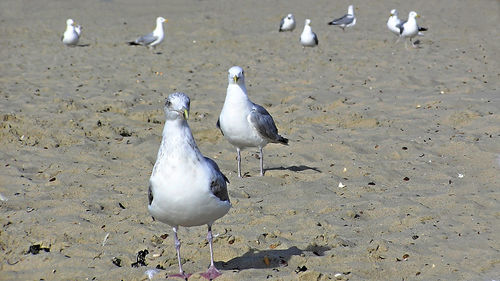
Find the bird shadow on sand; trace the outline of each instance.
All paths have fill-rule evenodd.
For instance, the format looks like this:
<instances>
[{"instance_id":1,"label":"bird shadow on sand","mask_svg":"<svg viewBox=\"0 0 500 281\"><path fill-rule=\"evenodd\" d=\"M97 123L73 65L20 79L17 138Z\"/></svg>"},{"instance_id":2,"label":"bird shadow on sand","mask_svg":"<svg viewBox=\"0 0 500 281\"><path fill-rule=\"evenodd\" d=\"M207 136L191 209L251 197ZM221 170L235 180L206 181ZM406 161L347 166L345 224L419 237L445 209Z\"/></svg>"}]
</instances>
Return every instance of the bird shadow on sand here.
<instances>
[{"instance_id":1,"label":"bird shadow on sand","mask_svg":"<svg viewBox=\"0 0 500 281\"><path fill-rule=\"evenodd\" d=\"M74 47L88 47L91 45L89 44L79 44Z\"/></svg>"},{"instance_id":2,"label":"bird shadow on sand","mask_svg":"<svg viewBox=\"0 0 500 281\"><path fill-rule=\"evenodd\" d=\"M312 170L321 173L321 172L318 168L314 167L310 167L305 165L300 165L298 166L295 165L286 167L280 166L282 167L267 168L266 171L273 170L287 170L295 172L305 171L308 170Z\"/></svg>"},{"instance_id":3,"label":"bird shadow on sand","mask_svg":"<svg viewBox=\"0 0 500 281\"><path fill-rule=\"evenodd\" d=\"M310 254L316 256L323 256L325 252L331 249L329 246L310 245L304 251L295 246L282 250L266 250L260 251L256 249L251 249L246 253L239 257L234 258L226 262L216 262L216 267L225 270L241 270L250 269L271 268L284 267L288 266L288 263L292 256L299 256L303 254Z\"/></svg>"}]
</instances>

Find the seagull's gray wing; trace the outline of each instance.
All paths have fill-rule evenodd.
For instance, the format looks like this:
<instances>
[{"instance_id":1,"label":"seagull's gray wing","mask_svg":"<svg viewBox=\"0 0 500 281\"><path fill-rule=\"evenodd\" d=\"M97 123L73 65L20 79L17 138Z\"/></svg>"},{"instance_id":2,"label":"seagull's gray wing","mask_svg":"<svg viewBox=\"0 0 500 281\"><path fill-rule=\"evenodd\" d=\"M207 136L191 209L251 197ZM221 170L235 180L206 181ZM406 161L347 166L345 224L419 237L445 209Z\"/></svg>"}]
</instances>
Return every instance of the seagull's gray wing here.
<instances>
[{"instance_id":1,"label":"seagull's gray wing","mask_svg":"<svg viewBox=\"0 0 500 281\"><path fill-rule=\"evenodd\" d=\"M158 39L158 37L153 34L153 32L146 35L140 37L135 40L135 43L139 44L146 45L146 46L150 44Z\"/></svg>"},{"instance_id":2,"label":"seagull's gray wing","mask_svg":"<svg viewBox=\"0 0 500 281\"><path fill-rule=\"evenodd\" d=\"M319 43L319 41L317 36L313 31L312 34L313 32L313 37L316 44L317 46Z\"/></svg>"},{"instance_id":3,"label":"seagull's gray wing","mask_svg":"<svg viewBox=\"0 0 500 281\"><path fill-rule=\"evenodd\" d=\"M282 18L280 22L280 26L279 31L281 32L283 27L285 18Z\"/></svg>"},{"instance_id":4,"label":"seagull's gray wing","mask_svg":"<svg viewBox=\"0 0 500 281\"><path fill-rule=\"evenodd\" d=\"M400 36L403 32L404 28L404 23L405 25L407 21L403 21L405 22L402 22L395 26L398 27L400 30Z\"/></svg>"},{"instance_id":5,"label":"seagull's gray wing","mask_svg":"<svg viewBox=\"0 0 500 281\"><path fill-rule=\"evenodd\" d=\"M253 108L248 117L251 124L263 138L267 139L272 142L279 142L284 144L288 144L288 140L279 135L277 128L272 117L265 108L257 104L253 104Z\"/></svg>"},{"instance_id":6,"label":"seagull's gray wing","mask_svg":"<svg viewBox=\"0 0 500 281\"><path fill-rule=\"evenodd\" d=\"M332 25L347 25L353 22L354 17L348 13L340 18L336 19L331 22Z\"/></svg>"},{"instance_id":7,"label":"seagull's gray wing","mask_svg":"<svg viewBox=\"0 0 500 281\"><path fill-rule=\"evenodd\" d=\"M229 197L227 189L227 185L226 182L229 183L229 181L225 175L221 172L217 164L211 159L207 157L204 157L212 171L212 173L210 181L210 187L212 194L219 198L222 201L229 201Z\"/></svg>"}]
</instances>

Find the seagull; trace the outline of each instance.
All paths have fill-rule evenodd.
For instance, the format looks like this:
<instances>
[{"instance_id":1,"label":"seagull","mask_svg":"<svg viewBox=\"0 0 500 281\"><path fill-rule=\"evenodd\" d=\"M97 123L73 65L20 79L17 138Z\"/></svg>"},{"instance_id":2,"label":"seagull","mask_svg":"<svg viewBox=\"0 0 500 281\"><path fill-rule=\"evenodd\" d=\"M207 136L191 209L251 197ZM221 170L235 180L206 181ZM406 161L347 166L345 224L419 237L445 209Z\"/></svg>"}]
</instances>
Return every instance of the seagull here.
<instances>
[{"instance_id":1,"label":"seagull","mask_svg":"<svg viewBox=\"0 0 500 281\"><path fill-rule=\"evenodd\" d=\"M75 23L72 19L67 19L66 24L66 29L62 37L61 36L61 40L65 45L70 46L74 46L78 43L81 32L81 27Z\"/></svg>"},{"instance_id":2,"label":"seagull","mask_svg":"<svg viewBox=\"0 0 500 281\"><path fill-rule=\"evenodd\" d=\"M398 26L401 22L401 21L398 17L398 12L396 9L392 9L390 13L390 16L387 22L387 26L389 30L398 36L400 35L400 29Z\"/></svg>"},{"instance_id":3,"label":"seagull","mask_svg":"<svg viewBox=\"0 0 500 281\"><path fill-rule=\"evenodd\" d=\"M237 153L238 175L241 179L241 158L240 151L247 147L258 147L260 155L260 175L264 176L263 163L263 147L270 143L279 143L287 145L289 140L279 135L273 119L266 109L259 105L252 102L248 97L245 83L244 72L242 68L238 66L234 66L229 69L227 93L223 107L217 122L217 126L228 141L237 148Z\"/></svg>"},{"instance_id":4,"label":"seagull","mask_svg":"<svg viewBox=\"0 0 500 281\"><path fill-rule=\"evenodd\" d=\"M343 16L328 23L328 25L337 25L343 29L344 32L345 30L345 28L354 26L356 23L356 18L354 14L354 12L353 5L349 5L348 9L348 13Z\"/></svg>"},{"instance_id":5,"label":"seagull","mask_svg":"<svg viewBox=\"0 0 500 281\"><path fill-rule=\"evenodd\" d=\"M128 42L129 45L141 45L146 46L149 48L155 48L155 46L159 44L163 41L164 37L163 23L169 22L167 21L169 20L162 18L164 17L157 17L156 22L156 27L153 32L150 33L146 35L139 37L134 41Z\"/></svg>"},{"instance_id":6,"label":"seagull","mask_svg":"<svg viewBox=\"0 0 500 281\"><path fill-rule=\"evenodd\" d=\"M428 29L426 28L421 28L417 25L416 18L417 18L421 17L415 11L411 11L408 16L408 20L397 25L399 29L400 34L399 32L400 37L405 38L410 38L410 42L411 42L413 47L417 47L413 44L412 38L422 33L419 31L425 31ZM407 44L405 39L405 47L407 47Z\"/></svg>"},{"instance_id":7,"label":"seagull","mask_svg":"<svg viewBox=\"0 0 500 281\"><path fill-rule=\"evenodd\" d=\"M281 20L280 25L279 32L288 31L292 31L294 30L296 26L295 19L293 15L294 14L289 14Z\"/></svg>"},{"instance_id":8,"label":"seagull","mask_svg":"<svg viewBox=\"0 0 500 281\"><path fill-rule=\"evenodd\" d=\"M187 121L189 115L190 103L189 97L183 93L176 92L168 96L165 105L166 121L164 126L161 144L158 152L157 159L152 171L149 184L148 197L149 201L148 210L154 219L167 224L173 227L175 247L176 248L180 273L172 276L187 279L191 275L185 273L182 268L180 250L181 243L178 238L177 233L180 226L187 227L208 225L207 239L209 243L211 263L209 269L201 275L210 280L214 279L222 274L214 265L212 241L212 224L227 213L231 206L226 185L227 179L221 172L214 161L202 155L196 144Z\"/></svg>"},{"instance_id":9,"label":"seagull","mask_svg":"<svg viewBox=\"0 0 500 281\"><path fill-rule=\"evenodd\" d=\"M401 24L401 20L398 17L398 12L396 9L392 9L390 13L390 16L387 22L387 26L389 30L398 36L400 36L400 30L399 25ZM423 27L419 27L419 30L418 35L420 36L424 36L423 32L421 31L427 31L428 29Z\"/></svg>"},{"instance_id":10,"label":"seagull","mask_svg":"<svg viewBox=\"0 0 500 281\"><path fill-rule=\"evenodd\" d=\"M300 38L300 41L304 48L305 47L314 47L318 45L319 43L317 35L313 32L310 26L311 21L310 19L306 19L304 28Z\"/></svg>"}]
</instances>

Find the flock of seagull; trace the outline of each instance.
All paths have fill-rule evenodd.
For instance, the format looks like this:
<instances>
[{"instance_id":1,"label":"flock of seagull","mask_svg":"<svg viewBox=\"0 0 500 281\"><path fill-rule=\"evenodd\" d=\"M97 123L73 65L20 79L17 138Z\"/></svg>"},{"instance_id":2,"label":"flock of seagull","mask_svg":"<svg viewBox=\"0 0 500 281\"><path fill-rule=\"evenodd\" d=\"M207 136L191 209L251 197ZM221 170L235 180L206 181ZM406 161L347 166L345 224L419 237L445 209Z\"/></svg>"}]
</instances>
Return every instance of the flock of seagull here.
<instances>
[{"instance_id":1,"label":"flock of seagull","mask_svg":"<svg viewBox=\"0 0 500 281\"><path fill-rule=\"evenodd\" d=\"M419 27L415 20L421 16L414 11L410 12L405 22L398 18L398 13L396 9L392 9L387 24L388 29L399 37L396 44L400 38L405 38L405 47L407 47L406 37L408 38L413 47L416 47L412 39L418 35L423 36L422 32L427 30L427 28ZM139 37L135 40L127 43L130 45L142 45L149 48L153 48L162 42L165 36L163 28L163 24L169 21L160 16L156 20L156 27L153 32ZM68 19L66 29L61 39L64 44L70 46L77 46L81 34L82 27L76 24L72 19ZM353 27L356 23L356 18L353 5L348 5L348 13L327 23L330 25L339 26L344 32L346 28ZM300 42L303 47L316 47L319 43L318 36L312 31L310 19L306 19L303 31L300 37ZM297 25L293 14L289 14L280 20L279 32L293 31Z\"/></svg>"},{"instance_id":2,"label":"flock of seagull","mask_svg":"<svg viewBox=\"0 0 500 281\"><path fill-rule=\"evenodd\" d=\"M418 35L423 36L422 30L426 32L427 28L419 27L416 21L416 18L420 17L416 12L412 11L409 13L407 21L401 21L398 17L398 13L396 9L393 9L387 22L388 29L399 37L396 43L398 42L400 38L409 39L413 47L416 47L412 39ZM318 36L312 31L310 19L306 19L305 22L303 31L300 37L300 41L303 47L316 47L319 43ZM344 15L327 23L330 25L339 26L344 32L346 28L353 27L356 23L356 18L353 5L349 5L347 14ZM282 18L280 23L279 32L292 31L295 29L296 25L294 14L289 14ZM406 39L405 41L405 46L407 47Z\"/></svg>"},{"instance_id":3,"label":"flock of seagull","mask_svg":"<svg viewBox=\"0 0 500 281\"><path fill-rule=\"evenodd\" d=\"M207 238L210 250L210 265L207 271L200 275L206 279L213 280L222 274L214 265L212 224L218 219L227 214L231 206L227 188L228 179L220 170L216 162L202 154L197 146L187 121L189 117L190 99L186 94L177 91L167 97L164 107L166 119L156 160L149 180L148 197L148 209L153 219L171 225L174 233L174 243L178 259L179 273L166 277L178 277L186 280L191 276L183 271L180 249L181 243L178 237L179 226L187 227L208 225ZM238 177L242 178L241 165L241 150L250 147L259 147L260 165L260 175L264 176L263 157L263 148L269 143L288 144L288 139L280 135L272 117L264 107L254 103L249 99L245 83L244 70L238 66L233 66L228 71L228 84L225 101L216 125L229 143L236 147L237 157ZM409 38L414 47L412 39L427 29L418 26L415 19L419 17L415 11L410 12L407 21L401 21L396 10L392 10L386 26L400 38ZM162 17L157 17L154 31L129 42L130 45L142 45L152 49L162 42L165 36L163 26L167 20ZM67 27L62 38L64 45L77 46L83 28L71 19L67 19ZM311 28L311 19L306 19L300 41L304 48L318 46L318 38ZM353 27L356 23L353 5L349 5L347 14L328 23L343 29ZM289 14L280 21L279 32L294 31L296 24L293 14Z\"/></svg>"}]
</instances>

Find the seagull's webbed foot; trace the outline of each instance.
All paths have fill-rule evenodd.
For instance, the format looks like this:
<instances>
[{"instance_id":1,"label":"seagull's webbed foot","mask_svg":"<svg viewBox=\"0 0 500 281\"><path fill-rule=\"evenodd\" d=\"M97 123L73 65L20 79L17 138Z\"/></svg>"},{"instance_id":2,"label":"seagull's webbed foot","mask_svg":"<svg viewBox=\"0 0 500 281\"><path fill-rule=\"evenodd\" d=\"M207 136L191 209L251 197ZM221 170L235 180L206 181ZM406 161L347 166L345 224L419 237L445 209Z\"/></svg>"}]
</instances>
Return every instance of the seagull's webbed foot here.
<instances>
[{"instance_id":1,"label":"seagull's webbed foot","mask_svg":"<svg viewBox=\"0 0 500 281\"><path fill-rule=\"evenodd\" d=\"M210 266L206 272L201 274L200 275L206 279L209 280L213 280L222 275L222 273L218 270L214 267L216 266Z\"/></svg>"},{"instance_id":2,"label":"seagull's webbed foot","mask_svg":"<svg viewBox=\"0 0 500 281\"><path fill-rule=\"evenodd\" d=\"M185 280L189 280L187 279L193 274L188 274L184 272L182 274L178 273L180 274L167 275L167 278L180 278Z\"/></svg>"}]
</instances>

